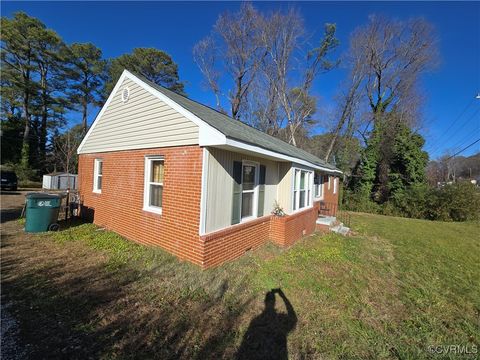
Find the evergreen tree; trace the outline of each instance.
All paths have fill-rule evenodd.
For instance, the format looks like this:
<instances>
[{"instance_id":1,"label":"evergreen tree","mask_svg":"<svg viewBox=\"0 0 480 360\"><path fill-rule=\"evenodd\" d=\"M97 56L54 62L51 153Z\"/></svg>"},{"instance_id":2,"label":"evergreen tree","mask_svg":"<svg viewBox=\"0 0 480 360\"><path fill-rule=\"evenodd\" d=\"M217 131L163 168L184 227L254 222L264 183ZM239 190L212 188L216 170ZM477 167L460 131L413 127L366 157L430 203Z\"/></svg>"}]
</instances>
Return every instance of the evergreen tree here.
<instances>
[{"instance_id":1,"label":"evergreen tree","mask_svg":"<svg viewBox=\"0 0 480 360\"><path fill-rule=\"evenodd\" d=\"M32 98L37 95L38 88L38 84L35 78L35 62L37 54L37 47L39 34L45 29L45 25L41 23L38 19L33 18L22 12L18 12L14 16L12 20L2 16L1 23L2 30L1 34L2 50L1 54L2 68L2 76L7 77L7 81L13 86L18 94L22 109L22 117L24 124L21 158L21 165L23 169L29 169L31 165L30 162L30 140L31 118L31 106Z\"/></svg>"},{"instance_id":2,"label":"evergreen tree","mask_svg":"<svg viewBox=\"0 0 480 360\"><path fill-rule=\"evenodd\" d=\"M59 75L62 64L60 53L64 45L60 37L52 30L47 29L45 25L37 19L29 16L22 12L17 12L12 19L3 17L1 21L2 31L1 35L2 49L1 57L2 63L2 96L6 96L6 100L2 99L2 110L6 110L5 117L11 119L20 115L23 122L23 136L20 161L21 168L25 173L34 168L43 170L46 156L49 129L62 124L65 105L63 94L64 88L61 84Z\"/></svg>"},{"instance_id":3,"label":"evergreen tree","mask_svg":"<svg viewBox=\"0 0 480 360\"><path fill-rule=\"evenodd\" d=\"M38 138L38 154L38 162L42 170L44 170L46 161L48 130L63 125L64 121L64 114L66 110L66 103L64 94L65 84L62 78L61 73L64 61L61 55L62 50L65 46L59 35L51 30L45 29L39 33L37 45L36 46L36 71L39 77L39 92L36 101L36 112L39 119L39 126L37 134Z\"/></svg>"},{"instance_id":4,"label":"evergreen tree","mask_svg":"<svg viewBox=\"0 0 480 360\"><path fill-rule=\"evenodd\" d=\"M106 77L106 61L102 59L102 54L101 50L91 43L74 43L66 49L64 56L67 63L65 70L65 76L68 80L68 87L67 92L71 106L82 113L82 125L83 133L86 133L88 126L88 109L89 105L100 106L105 77Z\"/></svg>"},{"instance_id":5,"label":"evergreen tree","mask_svg":"<svg viewBox=\"0 0 480 360\"><path fill-rule=\"evenodd\" d=\"M105 98L112 91L122 72L126 69L142 76L155 83L165 87L180 94L184 94L184 83L179 80L178 66L173 60L170 55L163 51L153 48L135 48L131 54L125 54L111 60L109 68L109 80L106 86L105 93Z\"/></svg>"}]
</instances>

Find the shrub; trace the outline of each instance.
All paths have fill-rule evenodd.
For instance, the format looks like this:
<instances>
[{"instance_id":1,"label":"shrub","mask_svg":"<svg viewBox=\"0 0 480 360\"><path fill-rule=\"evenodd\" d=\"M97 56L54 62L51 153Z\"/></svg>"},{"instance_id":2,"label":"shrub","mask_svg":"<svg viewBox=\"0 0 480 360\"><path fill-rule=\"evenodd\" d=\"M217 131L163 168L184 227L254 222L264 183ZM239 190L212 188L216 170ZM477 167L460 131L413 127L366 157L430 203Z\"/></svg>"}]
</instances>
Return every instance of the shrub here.
<instances>
[{"instance_id":1,"label":"shrub","mask_svg":"<svg viewBox=\"0 0 480 360\"><path fill-rule=\"evenodd\" d=\"M368 198L357 193L345 191L342 207L347 210L374 213L392 216L396 216L445 221L461 221L480 220L480 189L474 185L468 182L458 182L458 183L446 185L441 188L433 188L423 184L414 185L401 192L397 192L386 202L380 205Z\"/></svg>"},{"instance_id":2,"label":"shrub","mask_svg":"<svg viewBox=\"0 0 480 360\"><path fill-rule=\"evenodd\" d=\"M342 208L343 210L363 212L372 213L381 213L381 209L380 205L371 200L369 196L361 193L356 193L351 191L345 190L343 194L342 203Z\"/></svg>"},{"instance_id":3,"label":"shrub","mask_svg":"<svg viewBox=\"0 0 480 360\"><path fill-rule=\"evenodd\" d=\"M389 203L395 210L397 215L413 218L425 218L428 206L428 200L432 195L432 190L425 184L417 184L408 188L404 191L395 193L390 202Z\"/></svg>"},{"instance_id":4,"label":"shrub","mask_svg":"<svg viewBox=\"0 0 480 360\"><path fill-rule=\"evenodd\" d=\"M458 182L453 184L449 184L439 189L434 190L433 193L428 200L427 213L427 218L446 221L457 221L480 220L480 189L474 185L468 182Z\"/></svg>"}]
</instances>

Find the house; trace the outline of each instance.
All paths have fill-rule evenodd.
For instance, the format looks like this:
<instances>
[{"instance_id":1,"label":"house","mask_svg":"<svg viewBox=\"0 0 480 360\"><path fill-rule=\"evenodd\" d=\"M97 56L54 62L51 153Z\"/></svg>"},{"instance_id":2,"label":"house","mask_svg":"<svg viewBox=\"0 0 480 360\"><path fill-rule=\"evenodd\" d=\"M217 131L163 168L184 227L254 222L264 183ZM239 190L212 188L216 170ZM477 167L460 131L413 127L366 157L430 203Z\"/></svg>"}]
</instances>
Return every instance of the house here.
<instances>
[{"instance_id":1,"label":"house","mask_svg":"<svg viewBox=\"0 0 480 360\"><path fill-rule=\"evenodd\" d=\"M54 172L49 174L43 175L42 188L48 190L58 190L77 189L77 175L75 174L58 172Z\"/></svg>"},{"instance_id":2,"label":"house","mask_svg":"<svg viewBox=\"0 0 480 360\"><path fill-rule=\"evenodd\" d=\"M93 218L94 223L114 231L127 238L143 244L159 246L180 258L208 268L236 258L270 240L282 246L289 246L303 236L314 232L321 203L335 205L338 200L340 170L309 153L268 135L212 109L166 89L125 70L79 147L79 189L82 215ZM285 216L272 216L275 202L284 210ZM330 215L334 215L336 205L329 208Z\"/></svg>"}]
</instances>

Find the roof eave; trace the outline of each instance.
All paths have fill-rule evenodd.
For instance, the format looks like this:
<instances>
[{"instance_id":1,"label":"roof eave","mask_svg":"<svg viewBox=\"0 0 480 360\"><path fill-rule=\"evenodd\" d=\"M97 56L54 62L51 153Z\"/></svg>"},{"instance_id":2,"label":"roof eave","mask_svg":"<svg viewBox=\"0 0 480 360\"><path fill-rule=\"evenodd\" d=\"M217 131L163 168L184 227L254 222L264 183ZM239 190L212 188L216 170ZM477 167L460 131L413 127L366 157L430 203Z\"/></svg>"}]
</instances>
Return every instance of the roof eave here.
<instances>
[{"instance_id":1,"label":"roof eave","mask_svg":"<svg viewBox=\"0 0 480 360\"><path fill-rule=\"evenodd\" d=\"M318 170L328 173L341 175L343 172L337 169L333 169L317 164L311 162L306 160L291 156L287 155L250 144L231 138L225 137L224 141L218 142L211 142L213 141L204 142L200 141L200 146L207 146L218 147L233 150L233 151L238 150L250 152L261 156L273 159L282 161L286 161L296 163Z\"/></svg>"}]
</instances>

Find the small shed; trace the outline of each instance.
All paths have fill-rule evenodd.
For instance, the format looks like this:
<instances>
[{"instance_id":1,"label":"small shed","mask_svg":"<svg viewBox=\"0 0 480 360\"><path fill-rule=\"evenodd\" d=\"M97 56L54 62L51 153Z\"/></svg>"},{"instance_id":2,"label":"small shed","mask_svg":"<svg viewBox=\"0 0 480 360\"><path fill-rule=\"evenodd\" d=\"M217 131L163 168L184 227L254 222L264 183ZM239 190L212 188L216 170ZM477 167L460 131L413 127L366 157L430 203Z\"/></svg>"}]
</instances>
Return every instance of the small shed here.
<instances>
[{"instance_id":1,"label":"small shed","mask_svg":"<svg viewBox=\"0 0 480 360\"><path fill-rule=\"evenodd\" d=\"M44 175L43 174L43 179L42 188L49 190L65 190L69 188L72 189L78 189L77 178L77 174L56 172Z\"/></svg>"}]
</instances>

